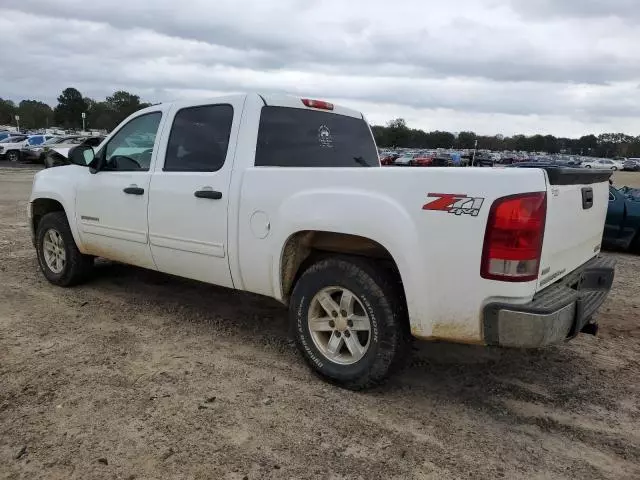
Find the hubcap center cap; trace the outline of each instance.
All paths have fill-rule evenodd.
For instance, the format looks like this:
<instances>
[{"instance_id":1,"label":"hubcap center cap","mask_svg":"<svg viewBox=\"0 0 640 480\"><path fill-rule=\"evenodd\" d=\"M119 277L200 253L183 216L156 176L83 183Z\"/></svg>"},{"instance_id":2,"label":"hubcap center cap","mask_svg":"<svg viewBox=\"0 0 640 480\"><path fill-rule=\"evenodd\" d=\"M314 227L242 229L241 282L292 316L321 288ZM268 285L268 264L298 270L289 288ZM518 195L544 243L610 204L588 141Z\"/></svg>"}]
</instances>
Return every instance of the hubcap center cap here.
<instances>
[{"instance_id":1,"label":"hubcap center cap","mask_svg":"<svg viewBox=\"0 0 640 480\"><path fill-rule=\"evenodd\" d=\"M335 326L336 330L343 332L347 329L347 319L341 316L338 316L335 320Z\"/></svg>"}]
</instances>

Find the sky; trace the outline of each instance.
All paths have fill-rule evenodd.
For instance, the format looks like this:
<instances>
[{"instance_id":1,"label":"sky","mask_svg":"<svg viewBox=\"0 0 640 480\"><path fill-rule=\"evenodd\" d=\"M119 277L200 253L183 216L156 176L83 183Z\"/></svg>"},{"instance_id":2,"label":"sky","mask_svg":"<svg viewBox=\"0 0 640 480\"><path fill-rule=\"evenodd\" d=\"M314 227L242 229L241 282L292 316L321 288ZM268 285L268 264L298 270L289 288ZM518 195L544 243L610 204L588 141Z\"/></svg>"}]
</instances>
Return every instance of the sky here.
<instances>
[{"instance_id":1,"label":"sky","mask_svg":"<svg viewBox=\"0 0 640 480\"><path fill-rule=\"evenodd\" d=\"M411 127L429 130L474 131L480 134L549 134L574 137L590 133L619 132L640 136L640 10L636 0L340 0L2 0L0 23L0 97L14 100L37 99L53 105L62 89L73 85L86 96L101 99L117 90L127 90L150 102L203 98L245 91L276 92L327 100L363 111L371 124L383 124L394 118L403 117Z\"/></svg>"}]
</instances>

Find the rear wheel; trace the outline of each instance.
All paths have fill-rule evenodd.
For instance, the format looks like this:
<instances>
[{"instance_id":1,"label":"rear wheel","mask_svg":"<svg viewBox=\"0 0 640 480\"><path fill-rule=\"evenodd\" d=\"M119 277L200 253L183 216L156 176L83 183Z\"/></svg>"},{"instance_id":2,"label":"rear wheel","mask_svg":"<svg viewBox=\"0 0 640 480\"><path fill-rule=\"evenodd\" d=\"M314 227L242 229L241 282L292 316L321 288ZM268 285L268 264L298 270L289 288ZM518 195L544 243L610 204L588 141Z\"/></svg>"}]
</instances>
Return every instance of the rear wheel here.
<instances>
[{"instance_id":1,"label":"rear wheel","mask_svg":"<svg viewBox=\"0 0 640 480\"><path fill-rule=\"evenodd\" d=\"M315 263L300 277L294 289L290 304L290 315L297 346L307 362L321 377L348 389L363 389L383 382L393 370L400 366L408 351L410 337L406 313L401 293L388 273L364 259L348 257L331 257Z\"/></svg>"},{"instance_id":2,"label":"rear wheel","mask_svg":"<svg viewBox=\"0 0 640 480\"><path fill-rule=\"evenodd\" d=\"M54 212L45 214L38 224L36 238L36 247L39 264L44 275L50 283L60 286L71 286L82 282L90 271L93 264L93 257L82 254L78 249L73 238L66 216L64 212Z\"/></svg>"},{"instance_id":3,"label":"rear wheel","mask_svg":"<svg viewBox=\"0 0 640 480\"><path fill-rule=\"evenodd\" d=\"M591 165L586 165L585 168L592 168Z\"/></svg>"}]
</instances>

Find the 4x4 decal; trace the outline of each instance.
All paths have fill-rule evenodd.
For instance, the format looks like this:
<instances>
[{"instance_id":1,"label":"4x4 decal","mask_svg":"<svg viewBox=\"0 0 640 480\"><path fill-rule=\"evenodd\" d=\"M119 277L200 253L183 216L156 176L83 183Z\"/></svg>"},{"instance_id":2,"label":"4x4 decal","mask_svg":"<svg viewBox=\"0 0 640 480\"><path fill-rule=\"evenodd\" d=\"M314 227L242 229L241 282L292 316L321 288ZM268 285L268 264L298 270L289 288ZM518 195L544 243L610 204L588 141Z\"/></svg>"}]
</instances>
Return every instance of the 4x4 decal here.
<instances>
[{"instance_id":1,"label":"4x4 decal","mask_svg":"<svg viewBox=\"0 0 640 480\"><path fill-rule=\"evenodd\" d=\"M462 214L476 216L478 215L485 199L481 197L470 197L465 194L453 194L429 193L428 197L435 199L423 205L422 210L443 211L461 216Z\"/></svg>"}]
</instances>

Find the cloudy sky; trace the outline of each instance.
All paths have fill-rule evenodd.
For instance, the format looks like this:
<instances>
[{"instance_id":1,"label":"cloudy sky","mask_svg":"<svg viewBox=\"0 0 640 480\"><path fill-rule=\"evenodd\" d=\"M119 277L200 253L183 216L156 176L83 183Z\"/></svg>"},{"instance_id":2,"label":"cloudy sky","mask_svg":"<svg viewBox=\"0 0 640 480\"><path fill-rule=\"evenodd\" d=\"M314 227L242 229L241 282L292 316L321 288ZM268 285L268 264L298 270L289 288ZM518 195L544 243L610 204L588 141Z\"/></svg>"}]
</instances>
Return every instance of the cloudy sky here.
<instances>
[{"instance_id":1,"label":"cloudy sky","mask_svg":"<svg viewBox=\"0 0 640 480\"><path fill-rule=\"evenodd\" d=\"M394 117L405 117L411 127L454 131L471 130L484 134L545 133L570 136L611 131L640 135L640 9L634 0L315 0L3 0L0 21L0 97L14 99L33 98L52 104L63 87L74 86L87 96L100 99L120 88L153 102L202 97L251 90L288 93L326 99L364 111L371 123L381 124Z\"/></svg>"}]
</instances>

